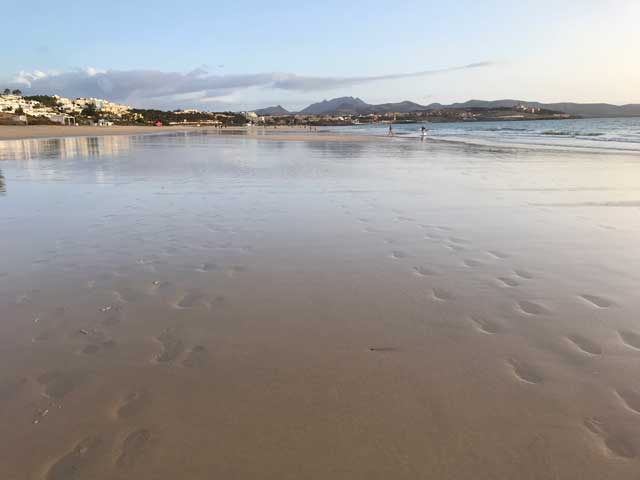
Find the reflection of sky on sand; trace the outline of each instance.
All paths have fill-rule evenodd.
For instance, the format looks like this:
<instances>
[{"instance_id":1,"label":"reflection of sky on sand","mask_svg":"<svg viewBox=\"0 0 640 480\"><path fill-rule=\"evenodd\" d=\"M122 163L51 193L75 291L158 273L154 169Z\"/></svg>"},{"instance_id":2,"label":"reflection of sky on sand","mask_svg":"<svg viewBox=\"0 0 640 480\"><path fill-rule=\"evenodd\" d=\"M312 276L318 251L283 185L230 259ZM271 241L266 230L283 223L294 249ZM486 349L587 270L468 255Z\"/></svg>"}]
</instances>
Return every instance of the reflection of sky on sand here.
<instances>
[{"instance_id":1,"label":"reflection of sky on sand","mask_svg":"<svg viewBox=\"0 0 640 480\"><path fill-rule=\"evenodd\" d=\"M60 181L70 176L70 164L62 161L83 159L85 161L90 159L111 158L125 155L131 148L131 137L125 136L106 136L102 137L82 137L18 140L0 142L0 161L16 160L20 161L27 176L33 180L48 181ZM97 183L102 183L109 180L103 169L99 165L91 167ZM79 165L73 165L72 170L77 171Z\"/></svg>"},{"instance_id":2,"label":"reflection of sky on sand","mask_svg":"<svg viewBox=\"0 0 640 480\"><path fill-rule=\"evenodd\" d=\"M124 153L130 149L131 137L125 136L105 136L101 137L78 137L41 139L13 140L0 142L0 160L33 160L42 158L69 159L80 157L92 158L102 156L112 156Z\"/></svg>"}]
</instances>

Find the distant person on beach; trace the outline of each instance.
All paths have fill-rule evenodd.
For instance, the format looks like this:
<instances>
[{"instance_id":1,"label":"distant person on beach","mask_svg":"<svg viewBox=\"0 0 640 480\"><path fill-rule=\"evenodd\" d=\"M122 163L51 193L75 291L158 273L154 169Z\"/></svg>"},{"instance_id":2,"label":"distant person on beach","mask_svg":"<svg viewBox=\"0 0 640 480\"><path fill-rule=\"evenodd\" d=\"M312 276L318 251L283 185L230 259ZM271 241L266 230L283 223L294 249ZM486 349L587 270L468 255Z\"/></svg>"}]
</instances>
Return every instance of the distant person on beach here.
<instances>
[{"instance_id":1,"label":"distant person on beach","mask_svg":"<svg viewBox=\"0 0 640 480\"><path fill-rule=\"evenodd\" d=\"M421 141L424 141L426 139L428 128L427 130L425 126L422 126L421 129Z\"/></svg>"},{"instance_id":2,"label":"distant person on beach","mask_svg":"<svg viewBox=\"0 0 640 480\"><path fill-rule=\"evenodd\" d=\"M392 124L389 125L388 136L394 136L394 132L393 129Z\"/></svg>"}]
</instances>

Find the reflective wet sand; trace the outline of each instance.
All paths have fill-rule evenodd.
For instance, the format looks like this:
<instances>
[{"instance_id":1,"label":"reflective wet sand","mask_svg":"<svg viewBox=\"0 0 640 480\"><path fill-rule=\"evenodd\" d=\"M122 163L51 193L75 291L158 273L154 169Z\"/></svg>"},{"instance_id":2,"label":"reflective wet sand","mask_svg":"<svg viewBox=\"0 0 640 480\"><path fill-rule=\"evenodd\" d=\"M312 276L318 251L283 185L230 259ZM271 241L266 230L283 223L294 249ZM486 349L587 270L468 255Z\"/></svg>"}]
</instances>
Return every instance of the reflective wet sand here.
<instances>
[{"instance_id":1,"label":"reflective wet sand","mask_svg":"<svg viewBox=\"0 0 640 480\"><path fill-rule=\"evenodd\" d=\"M3 479L208 479L212 478L403 479L633 479L640 475L640 336L638 283L640 275L640 167L637 156L495 149L402 140L364 142L282 141L179 133L167 135L0 142L0 428Z\"/></svg>"}]
</instances>

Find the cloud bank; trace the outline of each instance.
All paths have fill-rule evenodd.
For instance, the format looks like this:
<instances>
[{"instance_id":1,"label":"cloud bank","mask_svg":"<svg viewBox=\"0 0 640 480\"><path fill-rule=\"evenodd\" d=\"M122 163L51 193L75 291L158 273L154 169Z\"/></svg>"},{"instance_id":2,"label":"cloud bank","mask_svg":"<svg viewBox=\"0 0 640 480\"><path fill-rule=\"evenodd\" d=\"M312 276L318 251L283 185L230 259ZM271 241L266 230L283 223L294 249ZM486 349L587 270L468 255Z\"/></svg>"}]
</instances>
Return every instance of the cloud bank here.
<instances>
[{"instance_id":1,"label":"cloud bank","mask_svg":"<svg viewBox=\"0 0 640 480\"><path fill-rule=\"evenodd\" d=\"M15 76L9 86L18 87L31 94L57 94L68 97L95 97L142 106L155 105L175 105L176 102L189 100L190 104L227 98L244 90L257 87L292 92L304 92L327 91L381 81L421 77L444 73L493 66L494 62L484 61L461 66L412 72L374 76L334 77L325 77L303 76L290 73L263 73L236 75L222 75L210 74L202 67L187 73L165 72L154 70L101 70L89 68L63 72L24 71Z\"/></svg>"}]
</instances>

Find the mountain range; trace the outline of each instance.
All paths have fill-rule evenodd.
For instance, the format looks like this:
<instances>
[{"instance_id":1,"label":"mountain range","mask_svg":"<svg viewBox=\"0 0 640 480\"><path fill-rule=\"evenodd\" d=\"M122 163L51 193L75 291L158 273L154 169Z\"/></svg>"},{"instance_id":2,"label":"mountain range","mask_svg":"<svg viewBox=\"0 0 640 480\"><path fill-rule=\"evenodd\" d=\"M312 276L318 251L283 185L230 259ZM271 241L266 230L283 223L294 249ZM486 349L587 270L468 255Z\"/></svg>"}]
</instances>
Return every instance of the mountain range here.
<instances>
[{"instance_id":1,"label":"mountain range","mask_svg":"<svg viewBox=\"0 0 640 480\"><path fill-rule=\"evenodd\" d=\"M519 105L563 112L572 115L586 117L617 117L640 116L640 104L629 104L620 106L604 103L573 103L569 102L553 103L546 103L509 99L491 101L479 100L470 100L466 102L446 105L438 103L423 105L408 101L375 105L366 103L362 99L355 97L341 97L312 104L301 110L297 113L302 115L351 115L382 114L390 112L404 113L427 110L452 109L460 109L513 107ZM287 115L296 113L289 111L279 105L272 107L256 110L258 115Z\"/></svg>"}]
</instances>

